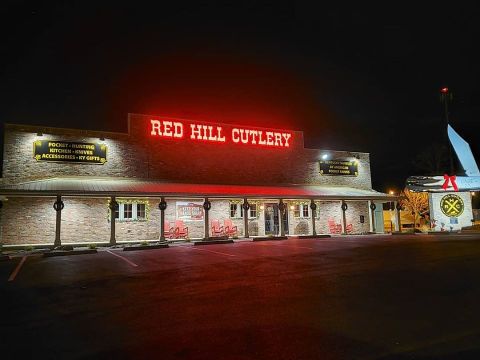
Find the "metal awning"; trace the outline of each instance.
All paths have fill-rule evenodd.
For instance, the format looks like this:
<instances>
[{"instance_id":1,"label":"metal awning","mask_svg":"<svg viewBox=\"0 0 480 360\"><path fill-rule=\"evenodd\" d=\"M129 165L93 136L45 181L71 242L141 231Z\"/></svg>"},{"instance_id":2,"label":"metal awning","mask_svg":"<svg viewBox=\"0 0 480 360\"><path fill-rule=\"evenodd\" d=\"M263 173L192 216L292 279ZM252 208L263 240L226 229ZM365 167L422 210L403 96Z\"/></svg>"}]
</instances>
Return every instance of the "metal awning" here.
<instances>
[{"instance_id":1,"label":"metal awning","mask_svg":"<svg viewBox=\"0 0 480 360\"><path fill-rule=\"evenodd\" d=\"M162 196L169 197L200 197L223 198L228 197L245 198L267 198L300 199L304 198L350 200L375 200L394 201L398 197L375 191L341 186L291 185L268 186L244 185L196 184L163 182L154 180L117 178L71 177L57 177L5 185L0 185L0 195L7 196L88 196L147 197L147 196L158 197Z\"/></svg>"}]
</instances>

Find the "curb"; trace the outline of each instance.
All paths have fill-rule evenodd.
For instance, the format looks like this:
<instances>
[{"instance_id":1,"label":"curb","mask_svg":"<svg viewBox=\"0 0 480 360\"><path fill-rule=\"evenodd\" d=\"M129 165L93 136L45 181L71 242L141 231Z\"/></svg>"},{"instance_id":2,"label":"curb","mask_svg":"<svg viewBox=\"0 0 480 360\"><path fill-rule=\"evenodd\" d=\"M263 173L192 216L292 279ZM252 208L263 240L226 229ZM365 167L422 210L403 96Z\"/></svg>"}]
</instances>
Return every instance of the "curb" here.
<instances>
[{"instance_id":1,"label":"curb","mask_svg":"<svg viewBox=\"0 0 480 360\"><path fill-rule=\"evenodd\" d=\"M331 235L325 234L320 234L318 235L298 235L297 238L302 239L307 239L324 238L331 238Z\"/></svg>"},{"instance_id":2,"label":"curb","mask_svg":"<svg viewBox=\"0 0 480 360\"><path fill-rule=\"evenodd\" d=\"M88 249L86 250L72 250L68 251L64 250L53 250L49 252L46 252L42 255L45 257L66 256L71 255L93 254L96 254L98 250L94 249Z\"/></svg>"},{"instance_id":3,"label":"curb","mask_svg":"<svg viewBox=\"0 0 480 360\"><path fill-rule=\"evenodd\" d=\"M137 245L125 247L124 246L123 251L128 251L147 250L156 249L169 248L169 245L167 244L157 244L155 245Z\"/></svg>"},{"instance_id":4,"label":"curb","mask_svg":"<svg viewBox=\"0 0 480 360\"><path fill-rule=\"evenodd\" d=\"M218 244L222 244L233 243L235 242L231 239L226 239L228 240L215 240L197 241L193 242L194 246L209 245Z\"/></svg>"},{"instance_id":5,"label":"curb","mask_svg":"<svg viewBox=\"0 0 480 360\"><path fill-rule=\"evenodd\" d=\"M253 238L252 242L253 241L270 241L275 240L273 241L280 240L286 240L289 238L286 236L277 236L273 237L261 237Z\"/></svg>"},{"instance_id":6,"label":"curb","mask_svg":"<svg viewBox=\"0 0 480 360\"><path fill-rule=\"evenodd\" d=\"M428 235L449 235L460 234L460 232L458 231L430 231L429 230Z\"/></svg>"}]
</instances>

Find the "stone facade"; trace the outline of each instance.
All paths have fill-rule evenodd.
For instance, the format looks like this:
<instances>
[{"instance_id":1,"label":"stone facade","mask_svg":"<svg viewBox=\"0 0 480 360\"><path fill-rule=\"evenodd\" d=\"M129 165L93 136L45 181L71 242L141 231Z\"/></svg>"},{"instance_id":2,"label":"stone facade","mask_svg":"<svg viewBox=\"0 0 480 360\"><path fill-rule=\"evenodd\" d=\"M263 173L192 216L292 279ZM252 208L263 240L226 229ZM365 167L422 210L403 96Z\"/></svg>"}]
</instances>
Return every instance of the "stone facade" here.
<instances>
[{"instance_id":1,"label":"stone facade","mask_svg":"<svg viewBox=\"0 0 480 360\"><path fill-rule=\"evenodd\" d=\"M56 215L53 205L55 198L20 198L10 197L4 204L0 225L3 243L16 245L23 244L53 244L55 237L55 221ZM93 198L63 197L65 206L62 212L61 231L61 243L108 243L110 239L110 216L107 198ZM160 236L160 212L158 208L159 198L132 198L128 201L140 200L147 203L147 219L130 221L116 220L116 238L117 242L152 240L158 240ZM317 201L319 211L315 223L317 234L333 234L328 221L341 225L341 201ZM352 234L361 234L369 231L367 201L349 201L346 214L347 224L353 224ZM313 233L312 229L311 208L308 217L296 217L290 206L294 201L287 201L288 227L285 231L289 235L308 235ZM257 217L249 218L249 236L265 236L265 209L265 205L276 203L270 200L250 200L257 204ZM225 225L224 221L230 218L230 199L212 199L209 220L218 220L221 226ZM177 219L176 208L177 201L202 203L204 199L167 199L165 218L173 227ZM188 227L190 240L204 238L204 220L198 221L184 221L184 225ZM236 236L240 237L244 236L244 218L236 217L231 219L238 230ZM360 215L364 215L364 223L360 223ZM125 198L117 201L127 201Z\"/></svg>"},{"instance_id":2,"label":"stone facade","mask_svg":"<svg viewBox=\"0 0 480 360\"><path fill-rule=\"evenodd\" d=\"M186 139L177 140L152 137L148 129L151 116L129 115L128 133L113 133L19 125L5 125L3 172L2 184L9 184L53 177L112 177L150 179L174 182L251 185L278 185L287 184L304 185L343 186L371 190L371 183L369 154L356 152L304 149L303 132L291 131L292 139L288 148L259 147L231 143L227 144L211 143ZM52 197L36 198L9 197L1 211L1 241L5 244L53 244L55 236L55 214ZM61 233L62 243L109 242L111 228L107 198L63 197L65 207L62 212ZM107 161L104 165L79 163L38 161L33 157L33 143L39 139L89 143L101 143L107 146ZM131 221L116 220L116 241L131 241L156 240L160 238L160 212L158 208L159 198L143 198L148 209L147 219ZM334 225L342 223L341 201L317 201L316 233L328 234L333 232ZM320 174L319 161L325 154L332 160L355 160L358 164L358 176L325 176ZM367 201L348 201L347 223L353 226L352 234L369 232L369 215ZM288 228L285 232L291 235L305 235L313 233L310 207L308 216L296 216L291 206L303 200L283 199L287 207ZM257 204L257 216L248 219L249 236L266 236L265 217L265 207L278 205L279 199L249 199L250 204ZM210 199L212 205L209 215L209 220L218 220L223 227L226 219L230 219L230 199ZM203 198L187 199L167 198L166 220L173 225L177 219L176 203L180 201L191 201L203 203ZM204 221L184 221L189 230L189 238L194 239L204 238ZM244 220L238 215L230 220L238 229L237 237L244 236ZM360 216L364 217L364 223L360 223Z\"/></svg>"},{"instance_id":3,"label":"stone facade","mask_svg":"<svg viewBox=\"0 0 480 360\"><path fill-rule=\"evenodd\" d=\"M305 149L303 143L303 133L299 131L292 132L293 138L289 148L273 148L246 146L231 144L206 143L202 141L174 140L152 138L149 133L149 116L137 115L129 115L129 134L39 127L40 126L5 125L3 172L3 182L8 183L62 176L124 177L195 183L263 185L300 184L347 186L363 189L371 189L370 162L368 153L309 149ZM96 143L104 143L107 147L107 162L103 165L60 162L36 161L33 156L33 143L37 140L51 140ZM330 159L354 159L358 162L359 176L321 176L319 169L319 161L324 154L328 154Z\"/></svg>"}]
</instances>

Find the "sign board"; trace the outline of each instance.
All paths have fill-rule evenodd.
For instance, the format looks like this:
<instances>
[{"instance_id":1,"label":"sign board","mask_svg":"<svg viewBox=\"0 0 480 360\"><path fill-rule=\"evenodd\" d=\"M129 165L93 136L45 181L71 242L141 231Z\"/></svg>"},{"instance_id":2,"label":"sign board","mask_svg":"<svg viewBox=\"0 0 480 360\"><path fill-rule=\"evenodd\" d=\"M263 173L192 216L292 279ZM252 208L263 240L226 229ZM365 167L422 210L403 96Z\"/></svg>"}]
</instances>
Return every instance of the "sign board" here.
<instances>
[{"instance_id":1,"label":"sign board","mask_svg":"<svg viewBox=\"0 0 480 360\"><path fill-rule=\"evenodd\" d=\"M176 217L178 220L193 221L202 221L204 218L204 213L203 202L192 202L176 201Z\"/></svg>"},{"instance_id":2,"label":"sign board","mask_svg":"<svg viewBox=\"0 0 480 360\"><path fill-rule=\"evenodd\" d=\"M319 160L320 168L320 174L323 175L346 176L358 176L358 161L340 160Z\"/></svg>"},{"instance_id":3,"label":"sign board","mask_svg":"<svg viewBox=\"0 0 480 360\"><path fill-rule=\"evenodd\" d=\"M440 207L443 213L447 216L453 218L457 218L463 213L464 209L464 203L461 197L455 194L449 194L442 197L440 201Z\"/></svg>"},{"instance_id":4,"label":"sign board","mask_svg":"<svg viewBox=\"0 0 480 360\"><path fill-rule=\"evenodd\" d=\"M33 156L38 161L68 162L97 164L104 164L107 160L107 148L105 144L71 142L52 140L38 140L33 143Z\"/></svg>"},{"instance_id":5,"label":"sign board","mask_svg":"<svg viewBox=\"0 0 480 360\"><path fill-rule=\"evenodd\" d=\"M432 221L432 231L445 231L460 230L464 227L471 226L473 217L472 205L470 192L457 192L437 193L433 192L428 194L429 198L429 204L430 218Z\"/></svg>"},{"instance_id":6,"label":"sign board","mask_svg":"<svg viewBox=\"0 0 480 360\"><path fill-rule=\"evenodd\" d=\"M233 145L276 148L290 148L293 141L293 133L285 130L265 129L249 127L249 128L234 125L191 122L192 121L164 118L151 118L148 123L148 134L152 137L158 139L169 139L179 141L190 141L222 144L229 143Z\"/></svg>"}]
</instances>

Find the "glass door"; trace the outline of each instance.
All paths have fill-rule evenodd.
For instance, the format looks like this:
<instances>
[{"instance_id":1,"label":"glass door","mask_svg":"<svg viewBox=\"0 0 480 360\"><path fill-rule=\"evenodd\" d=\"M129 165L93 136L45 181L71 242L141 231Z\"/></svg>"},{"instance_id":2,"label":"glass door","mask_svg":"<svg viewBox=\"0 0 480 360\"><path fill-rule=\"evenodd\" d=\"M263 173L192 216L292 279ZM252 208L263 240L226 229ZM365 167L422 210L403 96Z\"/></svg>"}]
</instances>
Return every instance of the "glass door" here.
<instances>
[{"instance_id":1,"label":"glass door","mask_svg":"<svg viewBox=\"0 0 480 360\"><path fill-rule=\"evenodd\" d=\"M278 204L270 203L266 203L264 213L265 211L265 235L278 235L279 231L279 215Z\"/></svg>"}]
</instances>

